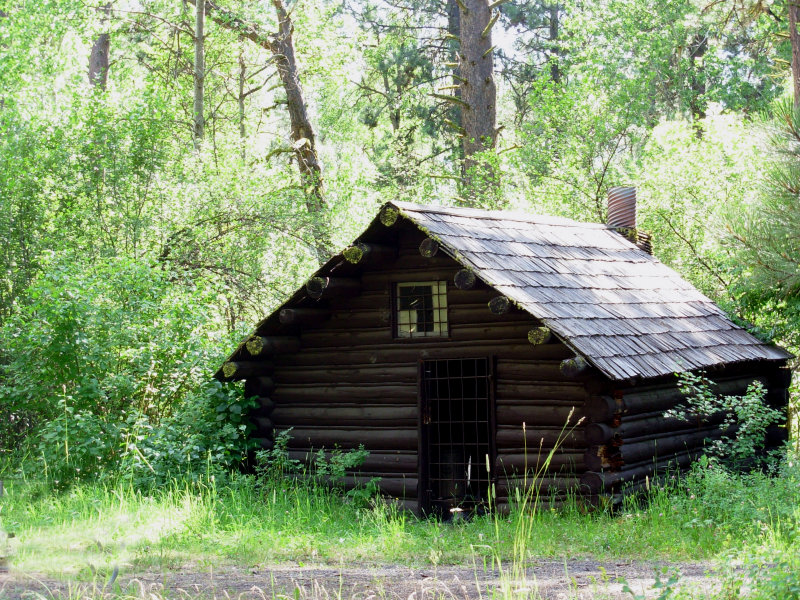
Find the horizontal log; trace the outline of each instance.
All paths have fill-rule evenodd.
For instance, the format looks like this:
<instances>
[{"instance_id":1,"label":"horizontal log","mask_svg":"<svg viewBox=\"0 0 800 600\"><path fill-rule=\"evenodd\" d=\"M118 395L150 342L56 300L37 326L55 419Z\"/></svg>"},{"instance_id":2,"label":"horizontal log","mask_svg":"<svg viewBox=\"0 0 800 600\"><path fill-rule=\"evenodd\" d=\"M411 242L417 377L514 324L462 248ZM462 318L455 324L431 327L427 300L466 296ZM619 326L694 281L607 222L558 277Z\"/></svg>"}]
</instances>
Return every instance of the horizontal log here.
<instances>
[{"instance_id":1,"label":"horizontal log","mask_svg":"<svg viewBox=\"0 0 800 600\"><path fill-rule=\"evenodd\" d=\"M528 383L521 383L517 380L497 379L497 397L515 403L522 401L535 403L550 404L554 401L561 403L567 403L571 406L582 407L588 395L583 388L571 382L565 383L544 380L540 381L533 380Z\"/></svg>"},{"instance_id":2,"label":"horizontal log","mask_svg":"<svg viewBox=\"0 0 800 600\"><path fill-rule=\"evenodd\" d=\"M297 384L280 386L274 392L272 396L276 403L321 403L367 401L373 404L384 403L394 404L398 403L415 404L417 400L417 385L379 384L372 383L361 385L341 385L337 384L319 385L307 385Z\"/></svg>"},{"instance_id":3,"label":"horizontal log","mask_svg":"<svg viewBox=\"0 0 800 600\"><path fill-rule=\"evenodd\" d=\"M589 364L582 356L575 356L575 357L563 360L560 364L560 370L563 375L568 378L577 378L587 374L590 368Z\"/></svg>"},{"instance_id":4,"label":"horizontal log","mask_svg":"<svg viewBox=\"0 0 800 600\"><path fill-rule=\"evenodd\" d=\"M566 429L560 426L549 428L538 426L527 426L525 430L518 426L504 426L500 425L497 429L496 436L496 446L503 451L508 452L515 450L521 451L525 449L536 454L539 448L547 449L558 447L584 450L586 446L581 429Z\"/></svg>"},{"instance_id":5,"label":"horizontal log","mask_svg":"<svg viewBox=\"0 0 800 600\"><path fill-rule=\"evenodd\" d=\"M487 310L485 304L481 306L477 306L471 305L449 305L448 310L448 321L452 324L469 324L473 325L482 324L485 326L492 326L499 323L526 323L529 327L535 322L529 314L523 311L510 311L504 314L496 315Z\"/></svg>"},{"instance_id":6,"label":"horizontal log","mask_svg":"<svg viewBox=\"0 0 800 600\"><path fill-rule=\"evenodd\" d=\"M320 329L304 331L301 336L301 342L305 348L318 348L331 347L350 348L354 346L367 346L392 343L420 345L428 343L436 343L446 339L452 342L470 342L477 347L485 340L513 340L517 343L527 342L527 332L530 326L525 322L514 322L510 323L482 324L450 324L449 331L449 336L411 339L395 339L392 334L391 328L385 326L372 329L364 329L356 331Z\"/></svg>"},{"instance_id":7,"label":"horizontal log","mask_svg":"<svg viewBox=\"0 0 800 600\"><path fill-rule=\"evenodd\" d=\"M336 448L349 449L358 448L362 443L367 451L373 452L396 450L416 450L418 446L417 435L417 428L388 427L384 428L358 426L360 427L296 427L291 430L288 447L293 449L314 448Z\"/></svg>"},{"instance_id":8,"label":"horizontal log","mask_svg":"<svg viewBox=\"0 0 800 600\"><path fill-rule=\"evenodd\" d=\"M275 388L274 381L271 377L250 377L245 381L244 388L244 393L246 398L255 397L269 397Z\"/></svg>"},{"instance_id":9,"label":"horizontal log","mask_svg":"<svg viewBox=\"0 0 800 600\"><path fill-rule=\"evenodd\" d=\"M292 325L313 326L321 324L330 318L330 311L325 309L291 308L285 308L280 311L279 316L280 322L284 325Z\"/></svg>"},{"instance_id":10,"label":"horizontal log","mask_svg":"<svg viewBox=\"0 0 800 600\"><path fill-rule=\"evenodd\" d=\"M231 380L239 380L247 378L266 375L271 373L274 367L273 363L269 361L230 361L223 364L222 370L225 378Z\"/></svg>"},{"instance_id":11,"label":"horizontal log","mask_svg":"<svg viewBox=\"0 0 800 600\"><path fill-rule=\"evenodd\" d=\"M365 425L386 426L390 425L407 426L415 426L418 422L418 407L414 405L382 404L333 405L329 403L281 404L272 412L272 418L276 425L284 427L309 425L326 426L340 426Z\"/></svg>"},{"instance_id":12,"label":"horizontal log","mask_svg":"<svg viewBox=\"0 0 800 600\"><path fill-rule=\"evenodd\" d=\"M550 329L542 326L543 327L537 327L529 330L527 338L529 342L534 345L550 343L554 338Z\"/></svg>"},{"instance_id":13,"label":"horizontal log","mask_svg":"<svg viewBox=\"0 0 800 600\"><path fill-rule=\"evenodd\" d=\"M580 406L560 405L546 405L498 403L496 407L496 421L498 425L520 425L525 422L528 427L547 426L572 426L578 423L583 415Z\"/></svg>"},{"instance_id":14,"label":"horizontal log","mask_svg":"<svg viewBox=\"0 0 800 600\"><path fill-rule=\"evenodd\" d=\"M633 419L629 417L623 417L620 426L615 428L603 423L589 423L585 429L587 445L601 445L611 443L614 439L620 444L631 438L635 438L658 435L666 433L690 430L695 430L708 424L721 423L726 415L723 411L707 418L703 423L694 423L678 418L666 418L662 415L640 419Z\"/></svg>"},{"instance_id":15,"label":"horizontal log","mask_svg":"<svg viewBox=\"0 0 800 600\"><path fill-rule=\"evenodd\" d=\"M409 499L417 498L418 481L416 477L404 477L390 476L386 476L380 477L377 484L382 493L393 497L397 497ZM368 484L374 478L370 476L356 476L348 475L344 480L344 484L345 489L351 489L355 487L362 487Z\"/></svg>"},{"instance_id":16,"label":"horizontal log","mask_svg":"<svg viewBox=\"0 0 800 600\"><path fill-rule=\"evenodd\" d=\"M430 238L426 238L422 240L419 246L419 251L421 255L426 258L430 258L434 257L437 253L439 249L439 244L434 240Z\"/></svg>"},{"instance_id":17,"label":"horizontal log","mask_svg":"<svg viewBox=\"0 0 800 600\"><path fill-rule=\"evenodd\" d=\"M261 416L269 416L275 407L275 403L271 398L267 397L257 397L258 406L253 409L254 414Z\"/></svg>"},{"instance_id":18,"label":"horizontal log","mask_svg":"<svg viewBox=\"0 0 800 600\"><path fill-rule=\"evenodd\" d=\"M296 384L325 384L329 383L344 384L360 383L364 384L375 383L416 383L418 376L418 366L414 361L403 364L357 364L315 368L307 366L297 367L280 367L275 371L274 376L281 386Z\"/></svg>"},{"instance_id":19,"label":"horizontal log","mask_svg":"<svg viewBox=\"0 0 800 600\"><path fill-rule=\"evenodd\" d=\"M452 281L459 266L456 262L448 261L447 265L439 265L435 263L427 268L398 270L396 265L384 271L369 270L361 274L362 290L372 293L379 290L385 290L387 285L390 286L397 283L424 281ZM476 294L476 289L468 292L459 292L463 294ZM451 299L448 289L448 304Z\"/></svg>"},{"instance_id":20,"label":"horizontal log","mask_svg":"<svg viewBox=\"0 0 800 600\"><path fill-rule=\"evenodd\" d=\"M246 348L249 354L253 356L259 356L281 354L292 354L297 352L300 348L300 341L298 337L254 336L247 341Z\"/></svg>"},{"instance_id":21,"label":"horizontal log","mask_svg":"<svg viewBox=\"0 0 800 600\"><path fill-rule=\"evenodd\" d=\"M577 490L580 484L580 477L556 477L550 476L538 477L530 476L526 478L518 477L510 477L498 476L495 488L498 497L509 497L514 498L518 489L520 494L530 494L535 496L538 493L540 497L555 492L565 492Z\"/></svg>"},{"instance_id":22,"label":"horizontal log","mask_svg":"<svg viewBox=\"0 0 800 600\"><path fill-rule=\"evenodd\" d=\"M375 265L393 262L397 257L397 248L390 246L377 244L357 243L345 249L342 254L347 261L352 264L367 265Z\"/></svg>"},{"instance_id":23,"label":"horizontal log","mask_svg":"<svg viewBox=\"0 0 800 600\"><path fill-rule=\"evenodd\" d=\"M357 469L370 472L405 473L416 477L418 468L417 453L413 451L395 451L393 452L370 452L364 461ZM319 451L311 449L288 450L288 458L308 464L310 459L316 459ZM331 452L325 452L326 460L330 460Z\"/></svg>"},{"instance_id":24,"label":"horizontal log","mask_svg":"<svg viewBox=\"0 0 800 600\"><path fill-rule=\"evenodd\" d=\"M510 300L505 296L500 295L493 298L488 302L488 307L490 312L495 315L502 315L507 313L512 310L513 306Z\"/></svg>"},{"instance_id":25,"label":"horizontal log","mask_svg":"<svg viewBox=\"0 0 800 600\"><path fill-rule=\"evenodd\" d=\"M683 452L676 455L661 457L656 462L655 460L616 472L603 473L588 471L581 475L580 480L582 493L596 494L618 490L625 484L638 483L662 473L667 472L671 469L685 469L696 457L699 452Z\"/></svg>"},{"instance_id":26,"label":"horizontal log","mask_svg":"<svg viewBox=\"0 0 800 600\"><path fill-rule=\"evenodd\" d=\"M454 276L454 283L456 287L461 290L470 290L474 288L478 280L474 272L469 269L460 269Z\"/></svg>"},{"instance_id":27,"label":"horizontal log","mask_svg":"<svg viewBox=\"0 0 800 600\"><path fill-rule=\"evenodd\" d=\"M560 371L560 359L554 359L525 360L517 359L498 359L496 372L498 377L508 380L518 379L522 382L531 380L556 382L564 385L568 385L584 390L584 384L565 378ZM565 347L564 352L569 352Z\"/></svg>"},{"instance_id":28,"label":"horizontal log","mask_svg":"<svg viewBox=\"0 0 800 600\"><path fill-rule=\"evenodd\" d=\"M719 439L724 433L716 428L709 428L702 431L695 431L691 433L676 435L629 444L624 444L618 447L600 446L587 450L584 460L587 469L594 471L602 469L618 470L623 469L625 465L633 464L647 460L656 458L661 455L672 455L682 451L689 451L703 449L706 440Z\"/></svg>"},{"instance_id":29,"label":"horizontal log","mask_svg":"<svg viewBox=\"0 0 800 600\"><path fill-rule=\"evenodd\" d=\"M305 348L297 354L284 359L280 357L275 358L276 368L287 366L317 366L321 364L335 365L362 364L393 364L416 361L423 359L452 358L475 358L480 356L493 355L498 358L498 369L502 365L504 359L515 360L523 360L528 357L534 358L540 354L537 347L533 347L525 342L509 340L494 340L490 343L481 344L477 349L475 343L467 342L454 343L446 342L431 343L426 340L420 344L387 344L345 349L337 348ZM544 380L551 377L533 373L532 378Z\"/></svg>"},{"instance_id":30,"label":"horizontal log","mask_svg":"<svg viewBox=\"0 0 800 600\"><path fill-rule=\"evenodd\" d=\"M358 279L352 278L333 277L325 276L317 276L311 278L305 285L306 292L312 299L329 299L335 296L340 297L347 297L355 295L359 293L361 289L361 285Z\"/></svg>"},{"instance_id":31,"label":"horizontal log","mask_svg":"<svg viewBox=\"0 0 800 600\"><path fill-rule=\"evenodd\" d=\"M645 391L630 391L624 393L622 399L623 404L622 413L633 414L668 410L677 404L685 402L685 398L682 392L677 388L677 383L669 386ZM713 392L720 395L739 395L745 393L747 386L755 380L759 380L763 385L767 383L765 378L744 377L721 380L711 387Z\"/></svg>"},{"instance_id":32,"label":"horizontal log","mask_svg":"<svg viewBox=\"0 0 800 600\"><path fill-rule=\"evenodd\" d=\"M535 449L529 448L527 453L509 454L498 454L495 463L494 473L499 476L525 472L523 471L536 472L542 470L546 472L578 473L584 471L584 451L558 449L551 456L549 450L543 449L540 453Z\"/></svg>"}]
</instances>

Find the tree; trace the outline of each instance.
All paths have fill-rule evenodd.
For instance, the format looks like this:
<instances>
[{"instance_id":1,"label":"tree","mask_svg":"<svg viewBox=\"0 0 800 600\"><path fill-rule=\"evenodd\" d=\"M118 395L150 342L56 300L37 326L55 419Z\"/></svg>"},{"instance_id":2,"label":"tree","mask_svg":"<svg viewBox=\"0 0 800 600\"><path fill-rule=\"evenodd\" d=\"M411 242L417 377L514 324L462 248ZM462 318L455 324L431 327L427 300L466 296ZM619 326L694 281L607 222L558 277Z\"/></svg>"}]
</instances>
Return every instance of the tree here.
<instances>
[{"instance_id":1,"label":"tree","mask_svg":"<svg viewBox=\"0 0 800 600\"><path fill-rule=\"evenodd\" d=\"M205 0L196 0L196 14L194 38L194 100L193 104L194 114L194 121L193 136L195 147L199 149L204 137L205 124L204 115L204 91L205 69L205 50L204 46L205 40L204 26L205 16Z\"/></svg>"},{"instance_id":2,"label":"tree","mask_svg":"<svg viewBox=\"0 0 800 600\"><path fill-rule=\"evenodd\" d=\"M258 24L246 21L210 0L205 0L205 13L221 26L229 29L270 51L286 95L286 103L290 121L291 154L296 158L301 177L308 212L311 217L318 262L323 263L331 255L331 241L325 225L326 204L323 193L322 169L317 155L315 134L308 113L300 81L293 40L294 26L283 0L271 0L278 22L278 32L273 34L264 33ZM202 0L188 0L194 5Z\"/></svg>"},{"instance_id":3,"label":"tree","mask_svg":"<svg viewBox=\"0 0 800 600\"><path fill-rule=\"evenodd\" d=\"M90 84L102 90L106 89L108 79L110 46L110 35L107 31L103 31L95 39L92 45L89 62L89 68L88 77ZM109 2L97 9L102 13L101 24L106 26L111 10L111 6Z\"/></svg>"},{"instance_id":4,"label":"tree","mask_svg":"<svg viewBox=\"0 0 800 600\"><path fill-rule=\"evenodd\" d=\"M476 203L481 192L486 192L487 188L495 184L496 173L492 164L480 159L479 154L489 150L494 150L497 138L496 121L496 90L494 80L492 34L492 29L500 14L492 10L488 0L459 0L459 66L460 92L459 101L463 131L464 179L469 204Z\"/></svg>"}]
</instances>

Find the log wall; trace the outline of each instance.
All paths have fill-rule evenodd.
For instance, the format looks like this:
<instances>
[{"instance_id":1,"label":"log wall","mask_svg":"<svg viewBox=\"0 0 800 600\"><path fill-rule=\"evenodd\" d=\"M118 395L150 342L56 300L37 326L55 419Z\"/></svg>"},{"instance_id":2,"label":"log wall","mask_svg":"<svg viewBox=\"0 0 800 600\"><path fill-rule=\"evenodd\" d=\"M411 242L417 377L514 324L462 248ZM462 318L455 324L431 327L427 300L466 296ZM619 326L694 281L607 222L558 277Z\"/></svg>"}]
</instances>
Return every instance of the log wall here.
<instances>
[{"instance_id":1,"label":"log wall","mask_svg":"<svg viewBox=\"0 0 800 600\"><path fill-rule=\"evenodd\" d=\"M457 289L453 280L461 266L441 251L431 258L422 257L418 248L425 235L401 222L393 226L398 256L359 268L345 267L347 276L357 277L360 291L354 295L300 301L300 309L329 309L330 315L320 323L277 332L282 337L298 335L299 349L283 343L292 351L257 357L266 366L259 375L270 378L274 389L263 399L257 422L268 425L257 435L267 443L275 430L291 429L290 455L305 461L313 450L364 446L370 453L366 463L348 478L346 484L379 477L384 493L416 502L419 468L418 372L420 360L443 358L493 358L497 457L492 467L500 504L506 502L509 489L520 484L524 470L542 469L542 476L558 490L577 485L586 447L581 427L565 432L568 419L571 426L579 421L587 396L583 384L565 378L559 371L560 362L574 354L558 341L535 345L528 341L528 332L543 325L526 313L513 307L503 314L492 314L487 304L498 294L479 282L467 290ZM395 339L392 325L392 288L402 281L447 281L448 337L435 338ZM252 347L270 347L269 338ZM277 335L274 331L258 331L259 336ZM556 453L547 460L551 450L558 445Z\"/></svg>"}]
</instances>

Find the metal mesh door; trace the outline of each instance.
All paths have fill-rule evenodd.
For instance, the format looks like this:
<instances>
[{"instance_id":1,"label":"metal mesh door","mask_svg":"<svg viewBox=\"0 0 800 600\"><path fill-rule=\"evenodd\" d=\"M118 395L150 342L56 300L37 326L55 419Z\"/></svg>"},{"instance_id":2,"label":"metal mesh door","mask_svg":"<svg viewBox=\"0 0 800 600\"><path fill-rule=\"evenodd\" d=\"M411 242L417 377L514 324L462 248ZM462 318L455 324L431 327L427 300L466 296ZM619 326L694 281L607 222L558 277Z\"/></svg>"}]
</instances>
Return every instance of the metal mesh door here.
<instances>
[{"instance_id":1,"label":"metal mesh door","mask_svg":"<svg viewBox=\"0 0 800 600\"><path fill-rule=\"evenodd\" d=\"M487 460L491 461L491 412L489 360L485 358L473 359L448 359L424 361L422 365L423 437L423 461L427 464L422 476L428 508L446 515L449 509L456 508L472 509L487 502L490 482Z\"/></svg>"}]
</instances>

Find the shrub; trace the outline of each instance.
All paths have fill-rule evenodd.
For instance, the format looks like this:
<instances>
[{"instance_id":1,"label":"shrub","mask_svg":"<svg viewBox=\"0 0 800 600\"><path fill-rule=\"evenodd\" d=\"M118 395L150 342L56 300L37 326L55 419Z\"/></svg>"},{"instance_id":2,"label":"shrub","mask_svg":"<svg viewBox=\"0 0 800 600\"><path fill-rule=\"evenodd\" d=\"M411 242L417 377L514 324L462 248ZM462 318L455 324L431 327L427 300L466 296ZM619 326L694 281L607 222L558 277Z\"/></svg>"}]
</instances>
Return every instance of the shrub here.
<instances>
[{"instance_id":1,"label":"shrub","mask_svg":"<svg viewBox=\"0 0 800 600\"><path fill-rule=\"evenodd\" d=\"M720 413L724 413L723 429L735 428L735 435L712 441L708 446L710 457L731 462L748 461L759 456L765 445L765 438L768 427L784 420L785 416L781 411L770 407L765 403L766 390L760 382L755 381L748 386L745 394L740 396L718 395L712 391L713 383L702 373L685 373L678 374L679 388L686 398L686 402L665 413L666 417L678 417L690 422L702 422L710 416Z\"/></svg>"}]
</instances>

